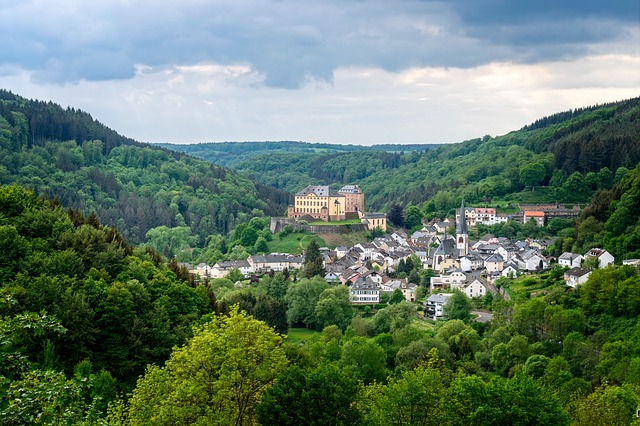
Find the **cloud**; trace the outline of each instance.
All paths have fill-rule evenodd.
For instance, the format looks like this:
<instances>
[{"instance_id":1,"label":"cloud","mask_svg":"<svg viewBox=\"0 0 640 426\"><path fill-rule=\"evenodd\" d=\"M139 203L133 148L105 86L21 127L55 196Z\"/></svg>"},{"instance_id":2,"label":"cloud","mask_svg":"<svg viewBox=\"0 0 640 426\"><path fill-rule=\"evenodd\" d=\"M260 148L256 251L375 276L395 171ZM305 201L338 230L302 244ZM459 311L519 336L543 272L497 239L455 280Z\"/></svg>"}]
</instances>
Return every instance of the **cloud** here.
<instances>
[{"instance_id":1,"label":"cloud","mask_svg":"<svg viewBox=\"0 0 640 426\"><path fill-rule=\"evenodd\" d=\"M263 73L249 65L203 63L187 66L137 66L134 77L127 80L94 81L60 84L35 84L26 71L18 76L0 78L0 83L27 97L38 97L89 111L94 117L125 135L143 141L189 143L212 141L275 140L300 140L314 142L370 144L387 143L433 143L456 142L488 134L499 135L526 125L543 116L568 109L629 98L640 94L639 57L615 54L584 57L580 60L529 64L499 62L473 67L413 67L398 71L389 71L379 67L340 67L335 70L332 82L309 78L299 90L265 86Z\"/></svg>"},{"instance_id":2,"label":"cloud","mask_svg":"<svg viewBox=\"0 0 640 426\"><path fill-rule=\"evenodd\" d=\"M303 3L293 0L157 0L151 4L141 0L65 1L22 0L5 2L0 13L0 41L3 46L3 65L28 70L35 81L61 83L85 80L118 80L135 78L137 63L157 68L208 63L247 65L263 76L262 83L272 87L300 89L311 79L331 82L337 69L348 67L371 67L396 72L412 67L474 67L498 61L533 63L585 56L602 43L630 43L627 29L637 27L637 2L566 1L546 0L531 2L504 0L454 0L450 1L410 0L391 2L380 0L329 0Z\"/></svg>"}]
</instances>

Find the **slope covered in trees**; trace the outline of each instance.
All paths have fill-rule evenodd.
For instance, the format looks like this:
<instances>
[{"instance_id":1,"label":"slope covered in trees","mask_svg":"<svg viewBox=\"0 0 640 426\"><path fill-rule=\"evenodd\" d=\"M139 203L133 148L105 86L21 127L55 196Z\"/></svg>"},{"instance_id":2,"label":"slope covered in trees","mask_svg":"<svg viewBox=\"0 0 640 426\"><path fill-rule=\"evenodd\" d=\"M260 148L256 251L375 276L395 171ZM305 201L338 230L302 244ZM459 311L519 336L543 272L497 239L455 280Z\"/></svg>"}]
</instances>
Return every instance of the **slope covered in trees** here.
<instances>
[{"instance_id":1,"label":"slope covered in trees","mask_svg":"<svg viewBox=\"0 0 640 426\"><path fill-rule=\"evenodd\" d=\"M553 284L544 295L507 302L498 297L477 301L493 309L493 320L487 325L471 321L467 306L463 316L449 305L445 311L458 318L429 325L416 317L416 306L404 300L362 316L349 304L347 287L327 284L321 275L297 280L282 272L239 287L225 278L195 285L175 263L165 263L159 255L132 247L115 229L102 226L94 214L86 217L16 186L0 186L0 361L0 423L7 424L257 424L442 424L536 424L579 425L632 424L640 398L640 275L631 267L595 269L586 284L575 289ZM613 190L621 193L605 222L605 233L618 209L636 209L639 167L626 175ZM276 331L284 332L294 323L321 331L298 343L286 343ZM637 208L625 229L637 222Z\"/></svg>"},{"instance_id":2,"label":"slope covered in trees","mask_svg":"<svg viewBox=\"0 0 640 426\"><path fill-rule=\"evenodd\" d=\"M129 240L135 243L144 241L147 233L154 228L163 227L170 229L182 228L195 237L195 244L202 244L209 235L229 232L238 223L246 221L253 216L277 214L285 210L290 195L272 187L256 183L238 174L204 161L128 139L107 128L82 111L62 108L50 102L30 101L5 91L0 91L0 184L17 183L50 198L56 197L66 206L86 213L95 212L103 223L118 227Z\"/></svg>"}]
</instances>

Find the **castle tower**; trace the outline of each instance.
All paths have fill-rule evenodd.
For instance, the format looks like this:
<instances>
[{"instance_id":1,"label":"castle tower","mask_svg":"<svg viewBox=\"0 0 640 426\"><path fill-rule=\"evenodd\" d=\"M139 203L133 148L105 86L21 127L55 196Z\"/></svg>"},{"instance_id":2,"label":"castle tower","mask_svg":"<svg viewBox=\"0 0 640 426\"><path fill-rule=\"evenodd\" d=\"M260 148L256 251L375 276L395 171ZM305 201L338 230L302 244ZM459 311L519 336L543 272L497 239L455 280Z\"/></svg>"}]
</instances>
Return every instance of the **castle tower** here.
<instances>
[{"instance_id":1,"label":"castle tower","mask_svg":"<svg viewBox=\"0 0 640 426\"><path fill-rule=\"evenodd\" d=\"M456 247L459 252L459 256L465 256L468 252L468 230L465 213L464 202L464 198L461 203L459 219L456 224Z\"/></svg>"}]
</instances>

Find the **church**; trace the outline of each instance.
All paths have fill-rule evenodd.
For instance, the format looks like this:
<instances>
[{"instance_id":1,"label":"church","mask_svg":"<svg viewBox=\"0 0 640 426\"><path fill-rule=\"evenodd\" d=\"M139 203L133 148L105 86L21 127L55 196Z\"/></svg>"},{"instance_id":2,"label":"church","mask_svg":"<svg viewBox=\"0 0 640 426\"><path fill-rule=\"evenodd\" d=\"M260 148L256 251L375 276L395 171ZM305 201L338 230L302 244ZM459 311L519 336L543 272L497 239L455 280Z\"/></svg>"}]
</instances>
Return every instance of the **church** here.
<instances>
[{"instance_id":1,"label":"church","mask_svg":"<svg viewBox=\"0 0 640 426\"><path fill-rule=\"evenodd\" d=\"M435 271L442 271L454 267L458 259L467 255L469 251L469 243L468 228L465 216L462 213L456 223L456 233L455 237L451 236L447 236L446 231L444 236L438 247L433 250L430 254L432 269ZM460 211L464 213L464 199L461 203Z\"/></svg>"}]
</instances>

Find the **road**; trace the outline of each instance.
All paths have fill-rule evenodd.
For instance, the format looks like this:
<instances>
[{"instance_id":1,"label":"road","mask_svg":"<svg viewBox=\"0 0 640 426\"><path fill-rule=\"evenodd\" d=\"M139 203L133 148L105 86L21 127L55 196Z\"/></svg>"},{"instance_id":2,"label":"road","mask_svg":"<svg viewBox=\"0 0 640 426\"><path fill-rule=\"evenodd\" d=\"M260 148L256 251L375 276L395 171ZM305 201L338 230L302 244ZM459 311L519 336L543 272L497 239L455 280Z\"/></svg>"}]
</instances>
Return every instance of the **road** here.
<instances>
[{"instance_id":1,"label":"road","mask_svg":"<svg viewBox=\"0 0 640 426\"><path fill-rule=\"evenodd\" d=\"M490 312L481 311L477 311L475 310L470 312L472 313L470 314L477 315L476 321L478 322L485 323L492 320L493 316Z\"/></svg>"}]
</instances>

